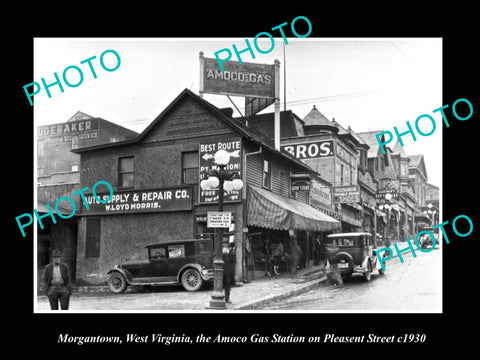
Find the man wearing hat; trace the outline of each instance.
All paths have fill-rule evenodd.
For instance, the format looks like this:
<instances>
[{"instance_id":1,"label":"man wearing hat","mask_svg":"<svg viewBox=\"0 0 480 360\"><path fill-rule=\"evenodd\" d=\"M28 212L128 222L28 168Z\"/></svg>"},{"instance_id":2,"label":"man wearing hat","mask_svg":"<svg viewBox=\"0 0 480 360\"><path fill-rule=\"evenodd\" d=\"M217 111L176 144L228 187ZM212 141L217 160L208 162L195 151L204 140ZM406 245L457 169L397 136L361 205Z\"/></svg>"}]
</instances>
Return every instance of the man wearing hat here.
<instances>
[{"instance_id":1,"label":"man wearing hat","mask_svg":"<svg viewBox=\"0 0 480 360\"><path fill-rule=\"evenodd\" d=\"M62 256L61 252L56 249L52 253L53 262L47 265L44 270L43 277L44 289L49 300L51 309L54 310L58 310L58 302L60 301L61 310L68 310L71 291L71 280L69 270L66 264L61 262Z\"/></svg>"}]
</instances>

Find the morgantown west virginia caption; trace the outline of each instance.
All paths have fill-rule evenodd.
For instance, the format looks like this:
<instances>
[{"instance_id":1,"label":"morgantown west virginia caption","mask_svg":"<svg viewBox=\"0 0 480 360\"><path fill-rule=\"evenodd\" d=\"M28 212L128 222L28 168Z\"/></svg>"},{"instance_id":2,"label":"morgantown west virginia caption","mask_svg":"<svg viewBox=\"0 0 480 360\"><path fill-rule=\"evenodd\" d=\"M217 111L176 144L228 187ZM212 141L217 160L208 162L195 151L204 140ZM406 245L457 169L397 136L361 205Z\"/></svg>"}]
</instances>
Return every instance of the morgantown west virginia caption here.
<instances>
[{"instance_id":1,"label":"morgantown west virginia caption","mask_svg":"<svg viewBox=\"0 0 480 360\"><path fill-rule=\"evenodd\" d=\"M126 334L123 339L119 336L75 336L68 334L59 334L57 343L71 343L81 345L92 343L114 343L118 344L127 343L156 343L165 345L169 345L179 343L189 344L198 343L408 343L424 343L426 339L426 334L379 335L371 333L367 335L345 336L338 336L332 333L328 333L322 336L299 336L292 334L287 335L277 334L267 336L256 333L249 336L227 336L219 334L215 336L207 336L200 334L193 338L185 334L179 335L171 334L173 335L152 334L148 335Z\"/></svg>"}]
</instances>

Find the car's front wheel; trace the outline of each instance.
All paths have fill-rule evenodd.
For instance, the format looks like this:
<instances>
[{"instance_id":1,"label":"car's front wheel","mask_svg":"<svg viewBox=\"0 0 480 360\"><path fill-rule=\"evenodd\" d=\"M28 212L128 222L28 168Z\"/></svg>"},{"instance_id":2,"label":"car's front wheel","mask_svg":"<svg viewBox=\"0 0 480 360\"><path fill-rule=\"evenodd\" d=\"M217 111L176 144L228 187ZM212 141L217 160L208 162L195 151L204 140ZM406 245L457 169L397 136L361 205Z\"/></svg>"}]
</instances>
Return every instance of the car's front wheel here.
<instances>
[{"instance_id":1,"label":"car's front wheel","mask_svg":"<svg viewBox=\"0 0 480 360\"><path fill-rule=\"evenodd\" d=\"M186 270L182 273L181 279L181 283L185 290L190 291L195 291L199 290L202 286L203 282L203 280L200 274L196 269L191 268Z\"/></svg>"},{"instance_id":2,"label":"car's front wheel","mask_svg":"<svg viewBox=\"0 0 480 360\"><path fill-rule=\"evenodd\" d=\"M127 283L125 278L121 273L117 272L113 272L108 275L107 282L108 287L111 292L117 294L122 293L126 290L127 286Z\"/></svg>"}]
</instances>

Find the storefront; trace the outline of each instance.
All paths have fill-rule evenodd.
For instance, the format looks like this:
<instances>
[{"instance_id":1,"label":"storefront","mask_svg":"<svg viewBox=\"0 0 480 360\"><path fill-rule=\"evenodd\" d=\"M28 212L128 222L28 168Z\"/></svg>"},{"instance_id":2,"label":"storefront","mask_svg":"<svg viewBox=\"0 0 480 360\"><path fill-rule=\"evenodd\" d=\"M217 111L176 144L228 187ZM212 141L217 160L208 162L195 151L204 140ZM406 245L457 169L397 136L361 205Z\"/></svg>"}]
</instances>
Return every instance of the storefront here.
<instances>
[{"instance_id":1,"label":"storefront","mask_svg":"<svg viewBox=\"0 0 480 360\"><path fill-rule=\"evenodd\" d=\"M294 241L298 244L301 250L298 267L302 268L316 264L320 261L322 240L324 235L340 229L340 222L307 204L294 199L282 196L254 186L248 186L247 193L247 224L248 228L247 245L247 266L249 278L277 275L283 272L292 271L288 260L294 246Z\"/></svg>"}]
</instances>

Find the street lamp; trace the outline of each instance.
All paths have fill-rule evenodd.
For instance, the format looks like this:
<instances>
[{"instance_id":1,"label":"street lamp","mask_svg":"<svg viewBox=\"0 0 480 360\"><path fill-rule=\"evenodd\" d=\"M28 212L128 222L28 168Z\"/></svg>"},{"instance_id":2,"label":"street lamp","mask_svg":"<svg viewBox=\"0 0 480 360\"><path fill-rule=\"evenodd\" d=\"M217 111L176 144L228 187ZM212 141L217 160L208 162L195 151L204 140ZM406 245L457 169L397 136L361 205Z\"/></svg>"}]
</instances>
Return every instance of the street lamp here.
<instances>
[{"instance_id":1,"label":"street lamp","mask_svg":"<svg viewBox=\"0 0 480 360\"><path fill-rule=\"evenodd\" d=\"M218 187L219 194L218 207L218 212L223 212L224 190L228 192L234 190L241 190L243 187L243 182L239 177L238 172L229 172L225 170L226 166L230 160L230 154L224 150L220 150L215 153L214 160L219 169L206 174L206 178L201 180L200 184L201 190L215 189ZM222 227L217 227L214 249L215 253L213 264L214 270L214 289L212 293L209 308L214 309L225 309L226 305L223 290L223 279L224 263L222 257L222 244L224 231Z\"/></svg>"},{"instance_id":2,"label":"street lamp","mask_svg":"<svg viewBox=\"0 0 480 360\"><path fill-rule=\"evenodd\" d=\"M428 210L423 212L425 213L423 214L428 214L428 216L431 222L432 222L432 227L435 222L437 212L436 210L432 210L433 206L432 202L427 204Z\"/></svg>"}]
</instances>

